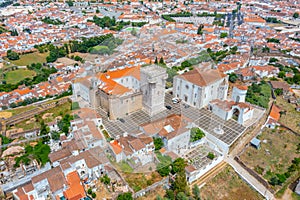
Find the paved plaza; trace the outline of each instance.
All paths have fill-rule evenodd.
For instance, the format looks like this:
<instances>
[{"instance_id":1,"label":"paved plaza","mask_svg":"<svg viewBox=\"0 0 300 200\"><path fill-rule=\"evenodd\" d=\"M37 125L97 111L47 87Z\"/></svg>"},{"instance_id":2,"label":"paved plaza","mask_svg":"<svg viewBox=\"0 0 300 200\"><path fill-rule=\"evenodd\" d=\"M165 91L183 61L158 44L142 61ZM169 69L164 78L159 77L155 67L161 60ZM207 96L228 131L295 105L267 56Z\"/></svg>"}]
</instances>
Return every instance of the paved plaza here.
<instances>
[{"instance_id":1,"label":"paved plaza","mask_svg":"<svg viewBox=\"0 0 300 200\"><path fill-rule=\"evenodd\" d=\"M172 114L180 114L189 118L198 126L202 129L208 132L227 144L230 145L235 141L243 134L247 127L239 124L235 120L231 119L227 121L220 118L205 108L197 109L191 106L185 105L184 103L172 104L172 95L166 92L165 101L165 105L168 105L172 107L170 110L168 109L151 117L145 112L141 110L133 113L119 120L112 121L108 120L107 113L100 108L97 109L98 113L103 117L103 122L105 127L108 131L111 136L114 137L121 135L125 132L132 134L139 133L139 125L160 119ZM219 128L223 130L223 134L219 134L215 133L215 129ZM256 118L257 121L259 118Z\"/></svg>"}]
</instances>

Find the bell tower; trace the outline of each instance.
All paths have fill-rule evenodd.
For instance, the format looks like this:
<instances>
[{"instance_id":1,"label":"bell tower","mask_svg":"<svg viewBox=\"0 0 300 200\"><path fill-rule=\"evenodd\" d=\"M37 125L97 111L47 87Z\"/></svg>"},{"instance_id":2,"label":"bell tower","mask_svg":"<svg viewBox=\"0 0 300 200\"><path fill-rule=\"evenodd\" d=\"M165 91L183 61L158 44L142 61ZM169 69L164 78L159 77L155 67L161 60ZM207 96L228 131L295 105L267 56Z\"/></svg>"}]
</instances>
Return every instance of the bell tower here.
<instances>
[{"instance_id":1,"label":"bell tower","mask_svg":"<svg viewBox=\"0 0 300 200\"><path fill-rule=\"evenodd\" d=\"M142 100L143 104L143 109L151 116L152 116L164 110L165 110L164 102L165 98L165 88L166 80L168 76L165 69L157 65L153 65L142 67L140 72L141 84L141 89L143 96Z\"/></svg>"}]
</instances>

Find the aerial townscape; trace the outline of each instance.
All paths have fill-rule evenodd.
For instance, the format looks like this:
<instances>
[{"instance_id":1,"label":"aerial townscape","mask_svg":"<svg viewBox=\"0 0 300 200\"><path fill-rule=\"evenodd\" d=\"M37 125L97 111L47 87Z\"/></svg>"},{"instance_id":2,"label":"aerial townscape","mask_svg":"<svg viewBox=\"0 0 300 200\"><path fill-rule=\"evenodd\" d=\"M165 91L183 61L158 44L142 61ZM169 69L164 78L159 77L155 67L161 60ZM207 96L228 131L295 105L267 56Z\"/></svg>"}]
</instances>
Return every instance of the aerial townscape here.
<instances>
[{"instance_id":1,"label":"aerial townscape","mask_svg":"<svg viewBox=\"0 0 300 200\"><path fill-rule=\"evenodd\" d=\"M55 0L0 0L0 199L13 200L193 200L300 200L300 0Z\"/></svg>"}]
</instances>

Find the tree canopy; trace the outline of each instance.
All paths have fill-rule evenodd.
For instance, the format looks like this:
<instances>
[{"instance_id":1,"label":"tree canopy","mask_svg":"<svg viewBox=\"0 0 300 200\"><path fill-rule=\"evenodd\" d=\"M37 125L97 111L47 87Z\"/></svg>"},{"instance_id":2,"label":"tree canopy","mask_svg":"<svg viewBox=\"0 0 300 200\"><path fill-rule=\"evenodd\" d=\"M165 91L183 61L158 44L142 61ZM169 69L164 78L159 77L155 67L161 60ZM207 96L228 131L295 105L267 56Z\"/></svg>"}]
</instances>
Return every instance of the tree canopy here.
<instances>
[{"instance_id":1,"label":"tree canopy","mask_svg":"<svg viewBox=\"0 0 300 200\"><path fill-rule=\"evenodd\" d=\"M193 127L191 130L191 136L190 141L193 142L197 141L201 139L205 136L205 133L199 128Z\"/></svg>"},{"instance_id":2,"label":"tree canopy","mask_svg":"<svg viewBox=\"0 0 300 200\"><path fill-rule=\"evenodd\" d=\"M161 138L157 137L158 138L153 138L154 142L155 150L160 150L164 145L163 140Z\"/></svg>"},{"instance_id":3,"label":"tree canopy","mask_svg":"<svg viewBox=\"0 0 300 200\"><path fill-rule=\"evenodd\" d=\"M133 200L132 193L130 192L126 192L128 193L123 193L118 195L117 200Z\"/></svg>"},{"instance_id":4,"label":"tree canopy","mask_svg":"<svg viewBox=\"0 0 300 200\"><path fill-rule=\"evenodd\" d=\"M7 53L7 58L10 60L19 60L20 58L18 53L14 51L10 50L8 50Z\"/></svg>"}]
</instances>

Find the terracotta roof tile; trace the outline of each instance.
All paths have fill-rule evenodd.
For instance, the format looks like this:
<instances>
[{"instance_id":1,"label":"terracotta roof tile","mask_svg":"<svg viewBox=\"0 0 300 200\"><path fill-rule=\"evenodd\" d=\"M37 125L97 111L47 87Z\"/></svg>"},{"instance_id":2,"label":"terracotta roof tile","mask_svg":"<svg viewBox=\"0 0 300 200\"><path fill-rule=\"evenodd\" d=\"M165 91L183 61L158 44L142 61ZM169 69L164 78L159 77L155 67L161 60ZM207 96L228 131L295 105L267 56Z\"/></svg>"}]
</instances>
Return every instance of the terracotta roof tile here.
<instances>
[{"instance_id":1,"label":"terracotta roof tile","mask_svg":"<svg viewBox=\"0 0 300 200\"><path fill-rule=\"evenodd\" d=\"M211 84L227 76L228 75L224 74L217 69L201 69L197 68L195 69L178 76L179 77L188 81L194 84L203 87L201 86L206 86Z\"/></svg>"}]
</instances>

